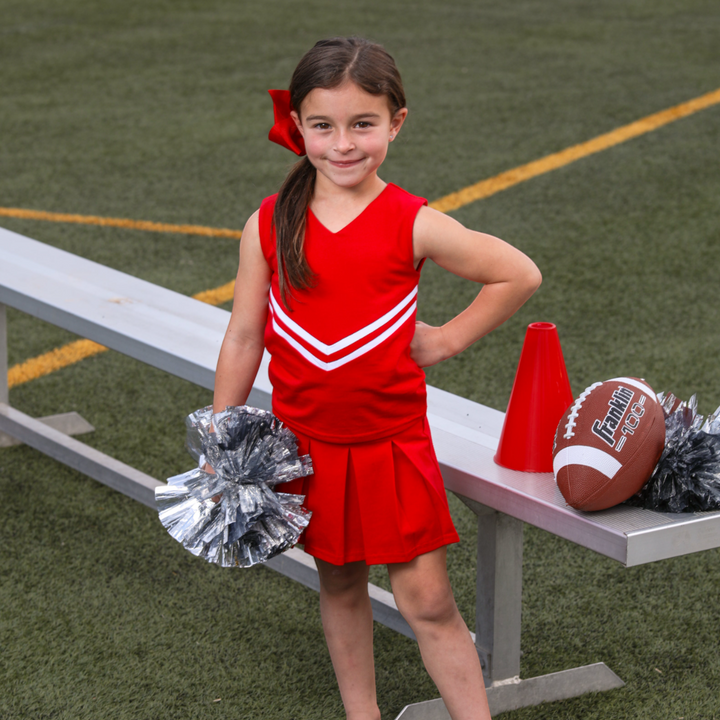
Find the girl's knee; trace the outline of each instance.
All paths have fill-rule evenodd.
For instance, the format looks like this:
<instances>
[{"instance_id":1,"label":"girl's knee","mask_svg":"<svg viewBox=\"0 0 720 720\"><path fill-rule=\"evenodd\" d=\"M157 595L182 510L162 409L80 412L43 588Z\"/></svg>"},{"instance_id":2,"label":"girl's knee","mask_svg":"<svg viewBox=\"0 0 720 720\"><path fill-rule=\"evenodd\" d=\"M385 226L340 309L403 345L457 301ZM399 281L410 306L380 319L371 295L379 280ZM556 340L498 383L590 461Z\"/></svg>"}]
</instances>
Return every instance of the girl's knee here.
<instances>
[{"instance_id":1,"label":"girl's knee","mask_svg":"<svg viewBox=\"0 0 720 720\"><path fill-rule=\"evenodd\" d=\"M365 563L349 563L340 567L320 560L316 560L320 582L321 592L328 595L367 594L368 569Z\"/></svg>"},{"instance_id":2,"label":"girl's knee","mask_svg":"<svg viewBox=\"0 0 720 720\"><path fill-rule=\"evenodd\" d=\"M451 591L447 588L421 588L416 591L396 599L400 611L411 626L422 623L429 625L442 625L454 622L459 615L455 601Z\"/></svg>"},{"instance_id":3,"label":"girl's knee","mask_svg":"<svg viewBox=\"0 0 720 720\"><path fill-rule=\"evenodd\" d=\"M451 622L459 616L447 574L445 562L445 548L436 551L420 556L408 563L388 566L393 591L399 610L410 624L421 622L436 624Z\"/></svg>"}]
</instances>

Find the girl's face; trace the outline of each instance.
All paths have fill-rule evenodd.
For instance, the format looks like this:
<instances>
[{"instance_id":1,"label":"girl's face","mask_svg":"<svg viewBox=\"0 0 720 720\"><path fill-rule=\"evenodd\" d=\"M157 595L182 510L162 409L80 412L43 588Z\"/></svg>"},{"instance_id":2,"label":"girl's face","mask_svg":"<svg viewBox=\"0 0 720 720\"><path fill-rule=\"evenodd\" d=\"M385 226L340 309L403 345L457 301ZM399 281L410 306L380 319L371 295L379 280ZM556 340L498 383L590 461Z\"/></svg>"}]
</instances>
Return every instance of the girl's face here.
<instances>
[{"instance_id":1,"label":"girl's face","mask_svg":"<svg viewBox=\"0 0 720 720\"><path fill-rule=\"evenodd\" d=\"M377 170L385 158L390 140L396 136L408 112L405 107L392 116L386 96L369 94L350 81L336 88L330 89L315 88L303 100L299 114L293 111L292 116L304 139L308 158L318 171L318 181L322 182L321 175L335 185L344 188L356 188L366 182L374 180Z\"/></svg>"}]
</instances>

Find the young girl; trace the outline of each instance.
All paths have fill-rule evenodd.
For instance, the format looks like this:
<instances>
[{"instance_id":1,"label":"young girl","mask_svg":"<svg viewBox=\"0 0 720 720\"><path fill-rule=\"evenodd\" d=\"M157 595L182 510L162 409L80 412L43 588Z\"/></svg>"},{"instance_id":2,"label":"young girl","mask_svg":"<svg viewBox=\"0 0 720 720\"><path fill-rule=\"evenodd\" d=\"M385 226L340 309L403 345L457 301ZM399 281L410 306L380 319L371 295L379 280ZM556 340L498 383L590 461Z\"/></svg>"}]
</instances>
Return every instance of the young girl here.
<instances>
[{"instance_id":1,"label":"young girl","mask_svg":"<svg viewBox=\"0 0 720 720\"><path fill-rule=\"evenodd\" d=\"M386 564L397 605L416 635L424 663L454 720L490 718L479 659L470 635L456 607L446 572L446 545L457 541L427 423L424 368L456 355L511 316L539 286L540 274L531 260L499 239L472 231L377 175L379 168L408 115L401 80L393 60L381 46L358 38L335 38L317 43L301 60L292 77L289 91L272 91L276 121L269 138L304 156L292 169L277 195L266 198L244 227L232 315L218 361L213 409L245 404L266 346L271 355L269 374L273 387L273 412L297 434L300 452L311 454L315 475L285 485L283 491L303 493L313 518L302 539L306 551L315 557L320 579L320 607L324 631L348 720L378 720L372 643L373 621L367 589L369 564ZM440 328L415 320L419 272L427 257L452 273L484 284L471 306Z\"/></svg>"}]
</instances>

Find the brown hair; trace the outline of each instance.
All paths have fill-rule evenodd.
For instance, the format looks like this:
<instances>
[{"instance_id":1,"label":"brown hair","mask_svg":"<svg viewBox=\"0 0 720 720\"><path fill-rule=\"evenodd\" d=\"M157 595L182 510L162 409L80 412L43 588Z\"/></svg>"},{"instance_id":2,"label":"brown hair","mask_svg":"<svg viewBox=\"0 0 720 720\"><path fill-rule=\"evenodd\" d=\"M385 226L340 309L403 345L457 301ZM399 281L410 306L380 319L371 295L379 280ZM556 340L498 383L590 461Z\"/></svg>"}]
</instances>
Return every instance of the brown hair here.
<instances>
[{"instance_id":1,"label":"brown hair","mask_svg":"<svg viewBox=\"0 0 720 720\"><path fill-rule=\"evenodd\" d=\"M381 45L356 37L338 37L320 41L302 57L292 76L289 88L292 106L298 112L305 97L316 88L329 89L337 87L349 79L367 93L387 96L392 116L407 105L400 75L393 59ZM273 220L276 232L279 284L283 305L288 306L287 298L292 295L292 289L306 289L313 285L313 274L304 253L304 239L307 210L314 191L316 170L307 157L303 157L290 171L279 191L274 211Z\"/></svg>"}]
</instances>

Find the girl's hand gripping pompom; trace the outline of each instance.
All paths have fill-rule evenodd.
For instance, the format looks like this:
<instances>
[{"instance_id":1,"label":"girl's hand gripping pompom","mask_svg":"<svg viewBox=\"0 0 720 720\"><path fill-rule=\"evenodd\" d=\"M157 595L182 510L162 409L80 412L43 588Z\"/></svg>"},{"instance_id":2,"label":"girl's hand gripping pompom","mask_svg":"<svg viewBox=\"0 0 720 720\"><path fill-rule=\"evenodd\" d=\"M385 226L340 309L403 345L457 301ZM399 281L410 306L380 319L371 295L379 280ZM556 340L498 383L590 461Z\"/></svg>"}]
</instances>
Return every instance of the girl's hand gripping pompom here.
<instances>
[{"instance_id":1,"label":"girl's hand gripping pompom","mask_svg":"<svg viewBox=\"0 0 720 720\"><path fill-rule=\"evenodd\" d=\"M294 545L307 525L311 514L301 506L305 496L274 492L273 487L277 484L313 473L309 456L298 456L296 437L268 411L243 406L232 407L214 415L209 407L197 411L186 418L188 450L198 461L200 467L168 480L168 485L156 488L156 498L161 522L175 539L191 552L221 566L247 567L267 560Z\"/></svg>"}]
</instances>

